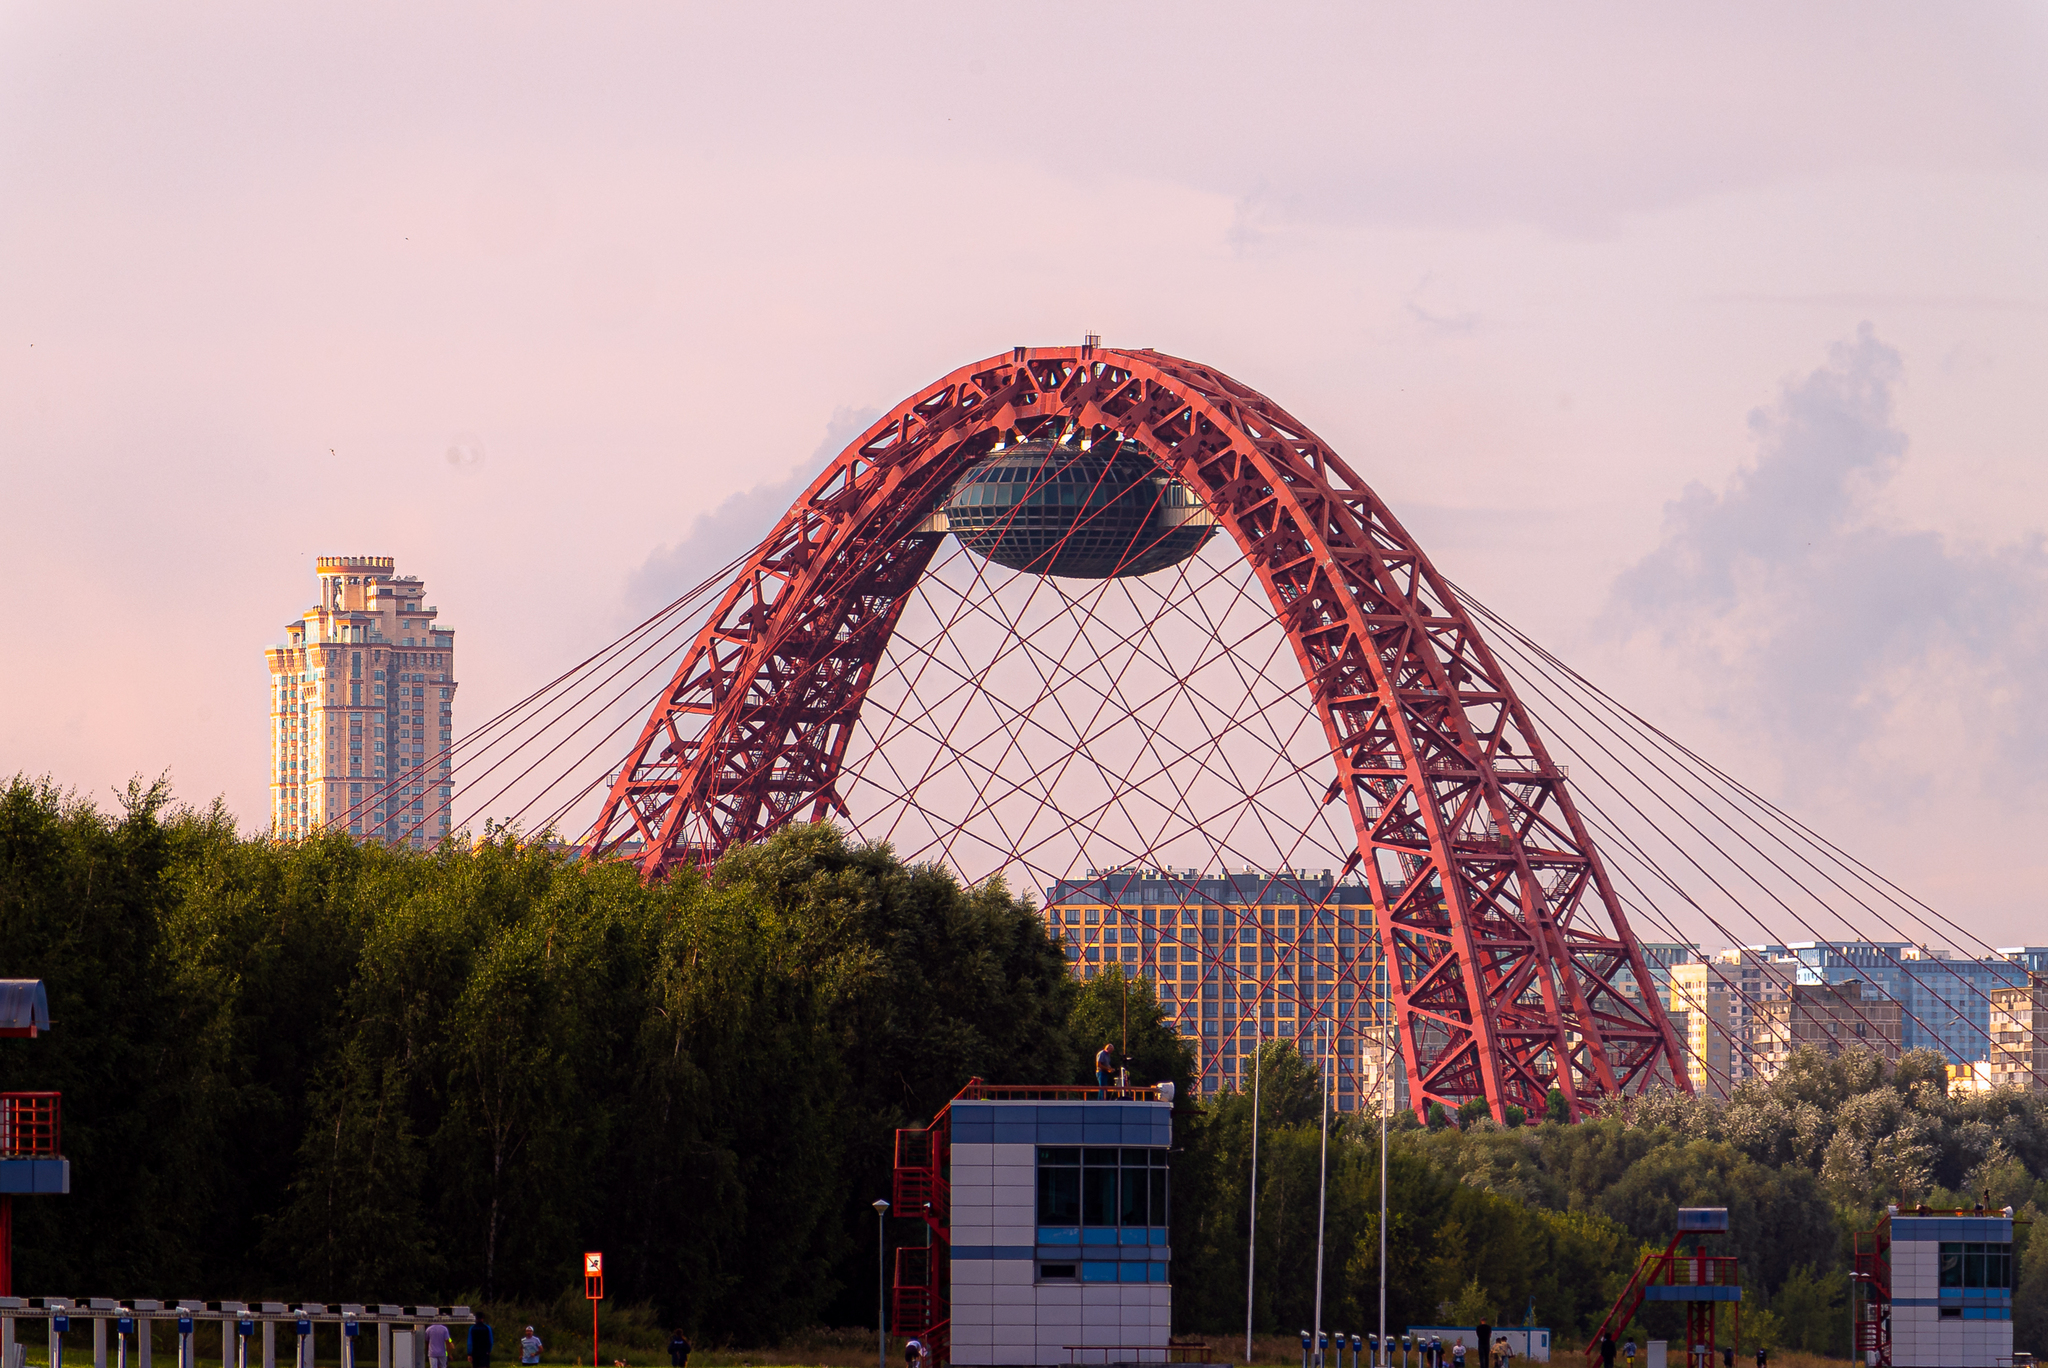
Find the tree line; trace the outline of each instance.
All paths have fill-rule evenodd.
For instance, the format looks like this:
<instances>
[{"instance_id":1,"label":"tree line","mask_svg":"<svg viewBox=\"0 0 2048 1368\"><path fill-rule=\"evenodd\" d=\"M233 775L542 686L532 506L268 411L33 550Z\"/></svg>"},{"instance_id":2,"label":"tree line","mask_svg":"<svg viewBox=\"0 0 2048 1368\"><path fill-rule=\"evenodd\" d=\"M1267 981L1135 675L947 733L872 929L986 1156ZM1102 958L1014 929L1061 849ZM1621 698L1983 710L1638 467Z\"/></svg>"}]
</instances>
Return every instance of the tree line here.
<instances>
[{"instance_id":1,"label":"tree line","mask_svg":"<svg viewBox=\"0 0 2048 1368\"><path fill-rule=\"evenodd\" d=\"M20 776L0 792L0 975L46 980L54 1030L39 1040L0 1042L0 1089L61 1089L73 1194L15 1203L18 1291L322 1300L552 1302L576 1286L582 1249L605 1249L609 1296L712 1342L768 1343L813 1325L873 1325L876 1197L887 1195L894 1129L922 1125L971 1075L997 1082L1087 1082L1104 1039L1126 1044L1134 1079L1177 1082L1172 1226L1176 1320L1183 1333L1243 1330L1252 1098L1196 1098L1187 1051L1142 979L1073 981L1029 900L994 881L974 888L822 825L799 827L657 884L498 830L421 855L327 837L283 843L239 835L224 809L178 807L164 785L133 784L111 810ZM1867 1226L1884 1202L1983 1193L2037 1213L2048 1201L2048 1108L2026 1096L1950 1097L1939 1058L1808 1057L1723 1104L1665 1095L1631 1100L1595 1122L1502 1127L1480 1116L1399 1118L1389 1141L1388 1305L1393 1325L1527 1314L1567 1336L1592 1329L1648 1243L1661 1248L1677 1205L1729 1205L1747 1280L1745 1325L1788 1347L1838 1347L1847 1231ZM1255 1322L1282 1333L1307 1325L1313 1298L1322 1096L1312 1063L1279 1041L1261 1056ZM1325 1323L1363 1331L1377 1323L1380 1157L1378 1127L1338 1117L1331 1128L1324 1264ZM2048 1270L2022 1258L2021 1347L2048 1337ZM922 1241L913 1223L892 1221L889 1240Z\"/></svg>"}]
</instances>

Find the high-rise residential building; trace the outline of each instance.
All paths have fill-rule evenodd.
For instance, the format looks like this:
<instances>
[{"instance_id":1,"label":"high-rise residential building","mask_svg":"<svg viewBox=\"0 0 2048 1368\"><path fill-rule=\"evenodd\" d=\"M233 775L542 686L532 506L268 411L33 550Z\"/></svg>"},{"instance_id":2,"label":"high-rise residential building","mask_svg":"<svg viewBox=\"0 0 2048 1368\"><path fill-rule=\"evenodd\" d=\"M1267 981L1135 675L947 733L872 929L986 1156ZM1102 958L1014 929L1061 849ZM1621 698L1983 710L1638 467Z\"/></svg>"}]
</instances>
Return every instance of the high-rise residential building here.
<instances>
[{"instance_id":1,"label":"high-rise residential building","mask_svg":"<svg viewBox=\"0 0 2048 1368\"><path fill-rule=\"evenodd\" d=\"M2048 977L2035 972L2027 985L1993 989L1991 1011L1992 1046L1986 1069L1992 1086L2048 1091Z\"/></svg>"},{"instance_id":2,"label":"high-rise residential building","mask_svg":"<svg viewBox=\"0 0 2048 1368\"><path fill-rule=\"evenodd\" d=\"M1362 881L1335 880L1329 871L1288 870L1203 876L1192 870L1133 867L1092 872L1088 879L1060 881L1046 890L1044 916L1077 979L1095 978L1107 964L1120 963L1126 976L1151 980L1168 1017L1195 1051L1198 1086L1206 1096L1225 1088L1250 1090L1252 1058L1261 1040L1292 1039L1310 1059L1334 1057L1333 1100L1339 1110L1371 1109L1380 1089L1386 983L1376 937L1370 888ZM1406 1073L1397 1056L1391 1063L1395 1109L1408 1107Z\"/></svg>"},{"instance_id":3,"label":"high-rise residential building","mask_svg":"<svg viewBox=\"0 0 2048 1368\"><path fill-rule=\"evenodd\" d=\"M1901 1054L1900 1035L1901 1008L1895 1000L1863 992L1863 983L1850 979L1835 985L1793 983L1786 996L1757 1006L1755 1014L1760 1071L1765 1078L1775 1076L1798 1049L1811 1046L1832 1057L1852 1048L1867 1048L1889 1062L1896 1062Z\"/></svg>"},{"instance_id":4,"label":"high-rise residential building","mask_svg":"<svg viewBox=\"0 0 2048 1368\"><path fill-rule=\"evenodd\" d=\"M1667 1001L1674 967L1697 962L1702 948L1696 943L1685 943L1644 941L1640 945L1652 982L1652 989L1661 1000ZM1636 986L1632 976L1623 976L1618 986L1625 996L1636 997Z\"/></svg>"},{"instance_id":5,"label":"high-rise residential building","mask_svg":"<svg viewBox=\"0 0 2048 1368\"><path fill-rule=\"evenodd\" d=\"M1672 1023L1686 1045L1687 1072L1697 1093L1720 1098L1727 1097L1734 1081L1735 1042L1731 1017L1730 966L1710 959L1671 965L1668 1002Z\"/></svg>"},{"instance_id":6,"label":"high-rise residential building","mask_svg":"<svg viewBox=\"0 0 2048 1368\"><path fill-rule=\"evenodd\" d=\"M1722 951L1712 962L1728 996L1729 1027L1732 1046L1729 1057L1731 1085L1763 1075L1759 1051L1756 1014L1759 1005L1783 998L1797 978L1800 964L1781 946L1764 944Z\"/></svg>"},{"instance_id":7,"label":"high-rise residential building","mask_svg":"<svg viewBox=\"0 0 2048 1368\"><path fill-rule=\"evenodd\" d=\"M336 556L316 560L321 600L286 625L287 642L265 651L272 678L272 826L279 838L298 838L327 828L422 849L448 834L453 791L449 753L453 735L453 630L437 623L438 608L426 603L423 582L397 573L391 557Z\"/></svg>"}]
</instances>

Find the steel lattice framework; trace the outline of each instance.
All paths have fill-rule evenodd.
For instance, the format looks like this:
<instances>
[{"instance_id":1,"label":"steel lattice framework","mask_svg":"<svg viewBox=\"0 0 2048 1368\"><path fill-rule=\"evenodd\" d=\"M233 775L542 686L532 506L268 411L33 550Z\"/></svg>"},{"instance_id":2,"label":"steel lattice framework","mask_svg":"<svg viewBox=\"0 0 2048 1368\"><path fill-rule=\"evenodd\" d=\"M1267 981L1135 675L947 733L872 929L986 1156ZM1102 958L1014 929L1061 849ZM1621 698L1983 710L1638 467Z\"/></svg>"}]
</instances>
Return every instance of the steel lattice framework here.
<instances>
[{"instance_id":1,"label":"steel lattice framework","mask_svg":"<svg viewBox=\"0 0 2048 1368\"><path fill-rule=\"evenodd\" d=\"M1368 880L1413 1106L1483 1097L1498 1119L1510 1104L1537 1112L1554 1084L1577 1117L1599 1101L1662 1079L1689 1089L1681 1046L1658 1002L1647 963L1565 783L1502 669L1447 583L1385 505L1325 443L1267 398L1210 367L1154 352L1084 347L1022 349L959 369L901 403L837 456L739 570L657 701L590 834L592 852L633 858L650 878L679 862L703 862L794 820L853 819L840 791L849 743L897 623L942 540L931 519L963 472L999 444L1050 431L1108 432L1140 443L1207 506L1255 576L1294 655L1325 739L1323 804L1345 803L1356 842L1344 867Z\"/></svg>"}]
</instances>

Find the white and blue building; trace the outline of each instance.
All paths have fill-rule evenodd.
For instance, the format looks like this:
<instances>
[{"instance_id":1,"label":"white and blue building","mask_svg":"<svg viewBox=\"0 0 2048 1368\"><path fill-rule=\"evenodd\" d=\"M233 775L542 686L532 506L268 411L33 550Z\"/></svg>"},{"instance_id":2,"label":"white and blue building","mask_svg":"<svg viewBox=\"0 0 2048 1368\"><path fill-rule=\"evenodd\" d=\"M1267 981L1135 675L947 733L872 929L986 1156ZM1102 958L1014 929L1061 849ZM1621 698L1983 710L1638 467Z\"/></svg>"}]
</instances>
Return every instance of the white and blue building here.
<instances>
[{"instance_id":1,"label":"white and blue building","mask_svg":"<svg viewBox=\"0 0 2048 1368\"><path fill-rule=\"evenodd\" d=\"M1082 1088L1005 1088L971 1083L933 1122L929 1152L944 1180L945 1303L929 1315L949 1343L949 1361L963 1366L1165 1363L1171 1328L1170 1154L1172 1087L1112 1089L1108 1101Z\"/></svg>"},{"instance_id":2,"label":"white and blue building","mask_svg":"<svg viewBox=\"0 0 2048 1368\"><path fill-rule=\"evenodd\" d=\"M1861 1336L1868 1360L1898 1368L1998 1368L2013 1361L2012 1299L2015 1277L2012 1218L2009 1210L1995 1213L1889 1214L1876 1231L1877 1266L1860 1259L1859 1320L1888 1319L1887 1333L1875 1338Z\"/></svg>"}]
</instances>

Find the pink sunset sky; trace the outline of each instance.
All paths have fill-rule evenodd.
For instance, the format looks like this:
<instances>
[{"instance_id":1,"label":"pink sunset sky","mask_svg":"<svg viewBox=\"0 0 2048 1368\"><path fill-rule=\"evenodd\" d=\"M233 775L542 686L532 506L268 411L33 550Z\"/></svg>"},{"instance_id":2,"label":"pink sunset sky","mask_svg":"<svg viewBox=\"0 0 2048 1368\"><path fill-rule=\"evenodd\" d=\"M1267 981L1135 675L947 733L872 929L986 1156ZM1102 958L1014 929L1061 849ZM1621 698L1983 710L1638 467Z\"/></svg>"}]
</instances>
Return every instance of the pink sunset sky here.
<instances>
[{"instance_id":1,"label":"pink sunset sky","mask_svg":"<svg viewBox=\"0 0 2048 1368\"><path fill-rule=\"evenodd\" d=\"M2048 10L2036 4L1404 7L1199 5L119 6L13 3L0 10L0 517L16 583L1 607L0 772L46 776L89 797L166 770L184 800L222 798L252 832L267 822L266 647L313 598L316 554L393 554L459 632L463 722L480 721L725 561L866 418L966 360L1083 334L1206 360L1273 396L1341 450L1423 539L1442 569L1597 680L1995 944L2047 943L2048 503Z\"/></svg>"}]
</instances>

